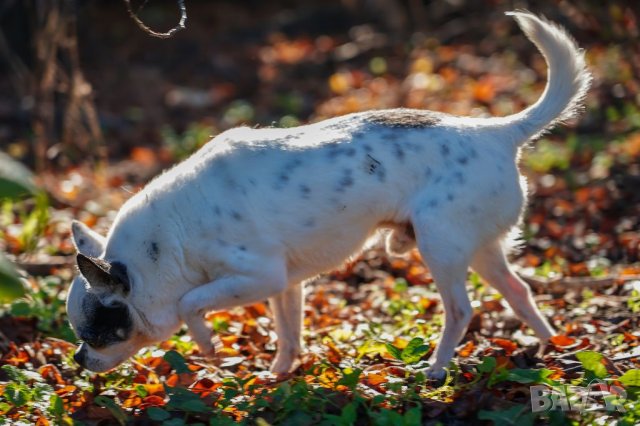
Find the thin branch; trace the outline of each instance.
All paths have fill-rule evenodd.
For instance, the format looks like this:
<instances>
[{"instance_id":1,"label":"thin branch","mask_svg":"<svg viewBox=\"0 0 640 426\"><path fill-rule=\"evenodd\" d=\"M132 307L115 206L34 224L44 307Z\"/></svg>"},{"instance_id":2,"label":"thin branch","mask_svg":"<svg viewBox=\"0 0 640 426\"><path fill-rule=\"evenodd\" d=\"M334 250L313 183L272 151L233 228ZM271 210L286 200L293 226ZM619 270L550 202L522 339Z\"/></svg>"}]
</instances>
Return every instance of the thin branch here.
<instances>
[{"instance_id":1,"label":"thin branch","mask_svg":"<svg viewBox=\"0 0 640 426\"><path fill-rule=\"evenodd\" d=\"M150 35L154 37L161 38L168 38L172 37L175 33L185 28L185 24L187 17L186 8L184 4L184 0L177 0L181 15L179 23L175 27L164 33L156 32L152 30L147 26L138 18L137 14L133 12L130 0L124 0L129 14L130 16L138 26L140 28L145 32Z\"/></svg>"}]
</instances>

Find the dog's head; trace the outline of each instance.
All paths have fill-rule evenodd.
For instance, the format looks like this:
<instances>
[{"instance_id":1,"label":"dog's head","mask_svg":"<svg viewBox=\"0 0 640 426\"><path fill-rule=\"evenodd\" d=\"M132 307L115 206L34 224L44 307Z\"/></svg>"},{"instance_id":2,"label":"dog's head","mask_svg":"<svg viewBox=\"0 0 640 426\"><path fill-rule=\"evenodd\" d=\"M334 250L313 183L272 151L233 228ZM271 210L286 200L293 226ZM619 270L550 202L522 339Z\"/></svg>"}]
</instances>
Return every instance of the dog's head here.
<instances>
[{"instance_id":1,"label":"dog's head","mask_svg":"<svg viewBox=\"0 0 640 426\"><path fill-rule=\"evenodd\" d=\"M78 252L77 261L80 274L72 282L67 300L67 312L71 325L77 336L82 342L74 357L77 363L92 371L101 372L113 368L134 354L141 348L150 343L152 339L147 335L148 329L144 323L145 319L136 309L131 301L132 279L125 263L114 261L107 261L102 258L105 248L105 239L78 221L72 224L73 240Z\"/></svg>"}]
</instances>

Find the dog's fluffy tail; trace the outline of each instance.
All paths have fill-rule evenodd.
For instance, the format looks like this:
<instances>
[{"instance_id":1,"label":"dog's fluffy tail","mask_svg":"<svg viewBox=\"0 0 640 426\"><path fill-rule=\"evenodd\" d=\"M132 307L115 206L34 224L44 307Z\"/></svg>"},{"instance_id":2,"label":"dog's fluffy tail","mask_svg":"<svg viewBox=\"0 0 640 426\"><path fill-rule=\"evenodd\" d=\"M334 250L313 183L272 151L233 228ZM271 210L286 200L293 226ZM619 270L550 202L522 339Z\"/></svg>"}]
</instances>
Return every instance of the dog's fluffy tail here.
<instances>
[{"instance_id":1,"label":"dog's fluffy tail","mask_svg":"<svg viewBox=\"0 0 640 426\"><path fill-rule=\"evenodd\" d=\"M506 13L515 17L520 27L530 40L538 47L548 64L548 79L546 87L542 95L537 102L521 112L505 118L508 124L510 138L516 145L521 145L533 138L538 137L557 123L572 117L580 111L582 101L591 83L591 76L586 67L584 53L565 30L553 23L525 11L514 11Z\"/></svg>"}]
</instances>

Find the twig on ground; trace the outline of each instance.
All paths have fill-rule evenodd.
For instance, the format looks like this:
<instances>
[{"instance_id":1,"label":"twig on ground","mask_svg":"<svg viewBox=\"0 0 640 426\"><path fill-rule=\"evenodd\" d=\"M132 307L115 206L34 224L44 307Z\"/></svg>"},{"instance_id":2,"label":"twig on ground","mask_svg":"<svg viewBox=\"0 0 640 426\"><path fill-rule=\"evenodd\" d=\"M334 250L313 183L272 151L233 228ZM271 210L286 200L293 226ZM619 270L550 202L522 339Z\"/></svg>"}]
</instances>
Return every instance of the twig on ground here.
<instances>
[{"instance_id":1,"label":"twig on ground","mask_svg":"<svg viewBox=\"0 0 640 426\"><path fill-rule=\"evenodd\" d=\"M145 32L150 35L154 37L161 38L168 38L172 37L175 33L186 28L185 24L187 17L186 8L183 0L177 0L181 15L179 23L174 27L168 31L163 33L157 32L151 29L141 21L137 15L132 9L131 5L130 0L124 0L128 12L130 16L138 26L140 28Z\"/></svg>"}]
</instances>

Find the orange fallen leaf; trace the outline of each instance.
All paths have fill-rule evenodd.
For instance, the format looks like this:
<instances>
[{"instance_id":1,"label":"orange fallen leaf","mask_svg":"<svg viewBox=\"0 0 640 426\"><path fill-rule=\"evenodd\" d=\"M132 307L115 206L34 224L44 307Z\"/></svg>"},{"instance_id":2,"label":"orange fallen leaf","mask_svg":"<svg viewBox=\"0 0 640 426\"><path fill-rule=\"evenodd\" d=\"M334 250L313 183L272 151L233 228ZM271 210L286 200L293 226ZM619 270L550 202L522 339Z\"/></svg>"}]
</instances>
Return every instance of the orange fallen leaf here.
<instances>
[{"instance_id":1,"label":"orange fallen leaf","mask_svg":"<svg viewBox=\"0 0 640 426\"><path fill-rule=\"evenodd\" d=\"M557 335L550 338L550 342L555 346L564 347L572 345L576 343L576 339L572 337L560 334L561 335Z\"/></svg>"},{"instance_id":2,"label":"orange fallen leaf","mask_svg":"<svg viewBox=\"0 0 640 426\"><path fill-rule=\"evenodd\" d=\"M463 348L460 349L458 353L460 357L469 357L475 348L475 345L473 341L468 341Z\"/></svg>"},{"instance_id":3,"label":"orange fallen leaf","mask_svg":"<svg viewBox=\"0 0 640 426\"><path fill-rule=\"evenodd\" d=\"M155 153L152 149L145 147L134 147L131 152L131 159L135 162L145 166L153 166L157 161L157 157Z\"/></svg>"},{"instance_id":4,"label":"orange fallen leaf","mask_svg":"<svg viewBox=\"0 0 640 426\"><path fill-rule=\"evenodd\" d=\"M498 338L491 338L490 341L504 350L506 355L507 356L511 355L511 353L517 349L517 344L512 341L506 339Z\"/></svg>"},{"instance_id":5,"label":"orange fallen leaf","mask_svg":"<svg viewBox=\"0 0 640 426\"><path fill-rule=\"evenodd\" d=\"M150 395L146 397L142 400L142 402L139 408L143 408L153 406L162 406L166 404L165 399L157 395Z\"/></svg>"},{"instance_id":6,"label":"orange fallen leaf","mask_svg":"<svg viewBox=\"0 0 640 426\"><path fill-rule=\"evenodd\" d=\"M365 378L365 379L368 383L369 384L375 386L379 385L388 381L385 375L381 374L371 373L373 374L368 374Z\"/></svg>"}]
</instances>

